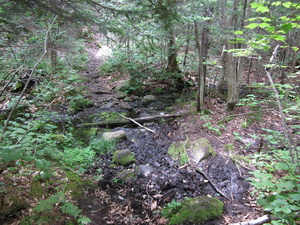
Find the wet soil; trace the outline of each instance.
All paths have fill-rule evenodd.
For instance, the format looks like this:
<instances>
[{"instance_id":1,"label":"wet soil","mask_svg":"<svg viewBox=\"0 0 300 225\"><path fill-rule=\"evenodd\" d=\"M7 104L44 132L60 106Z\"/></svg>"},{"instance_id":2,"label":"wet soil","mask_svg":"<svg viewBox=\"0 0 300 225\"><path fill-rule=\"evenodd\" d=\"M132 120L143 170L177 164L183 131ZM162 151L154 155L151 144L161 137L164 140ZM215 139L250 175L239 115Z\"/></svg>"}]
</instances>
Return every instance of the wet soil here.
<instances>
[{"instance_id":1,"label":"wet soil","mask_svg":"<svg viewBox=\"0 0 300 225\"><path fill-rule=\"evenodd\" d=\"M186 197L194 197L204 195L217 197L225 203L225 211L223 217L208 224L225 224L242 221L246 218L250 219L256 216L257 212L251 205L251 198L249 194L250 185L246 179L249 175L247 169L235 163L224 151L224 141L217 137L206 132L201 126L201 122L195 122L197 116L188 114L189 107L177 105L171 109L186 115L181 118L171 121L156 123L149 123L144 125L156 131L153 134L141 127L127 127L115 128L114 130L122 129L127 133L127 139L117 145L117 149L128 149L135 153L136 163L128 166L111 166L112 153L107 153L100 156L96 164L88 172L85 176L102 176L103 180L97 181L95 189L87 188L85 197L79 201L79 205L85 215L91 219L93 225L100 224L167 224L166 220L159 215L159 210L172 200L181 201ZM135 116L162 114L161 107L174 104L175 97L171 95L163 95L158 98L160 103L145 107L140 104L140 100L129 103L133 107L129 110L122 108L122 100L117 100L112 97L114 86L117 82L112 82L110 76L99 77L97 70L103 61L102 57L97 57L99 49L92 45L89 50L91 54L90 63L84 75L89 77L88 82L84 84L89 92L86 96L94 101L96 107L80 113L76 116L83 120L90 115L104 110L131 113L136 111ZM167 150L171 143L186 140L187 136L192 140L207 138L217 152L217 156L208 158L193 166L189 165L181 166L167 155ZM117 179L119 173L127 170L134 171L134 176L124 181ZM143 173L138 170L139 165L148 165L151 169L149 173ZM216 187L228 197L223 197L216 191ZM196 171L195 168L201 170L206 176Z\"/></svg>"}]
</instances>

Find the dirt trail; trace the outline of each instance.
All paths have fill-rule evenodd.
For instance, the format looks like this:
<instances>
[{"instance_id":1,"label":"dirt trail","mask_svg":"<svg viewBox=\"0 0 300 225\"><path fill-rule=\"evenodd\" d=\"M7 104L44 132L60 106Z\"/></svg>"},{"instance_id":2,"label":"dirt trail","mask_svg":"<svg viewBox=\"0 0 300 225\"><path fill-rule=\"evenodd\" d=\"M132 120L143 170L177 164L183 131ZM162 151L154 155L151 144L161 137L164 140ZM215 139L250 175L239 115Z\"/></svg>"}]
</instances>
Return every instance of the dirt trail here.
<instances>
[{"instance_id":1,"label":"dirt trail","mask_svg":"<svg viewBox=\"0 0 300 225\"><path fill-rule=\"evenodd\" d=\"M195 116L189 115L165 124L149 124L150 128L156 130L155 135L139 127L135 128L121 128L127 132L128 139L118 145L118 149L128 149L134 152L137 160L136 164L127 167L121 166L110 167L112 154L101 155L96 166L89 171L88 176L99 175L99 170L104 179L97 183L97 188L87 190L86 196L78 202L84 214L92 220L92 225L101 224L168 224L157 212L173 199L179 201L187 197L195 197L201 195L214 196L225 202L225 211L223 217L208 224L226 224L233 222L244 221L247 214L249 220L255 217L257 213L250 205L249 184L246 180L248 172L245 168L238 166L227 156L223 154L224 142L218 138L212 136L201 130L195 122ZM204 160L198 165L218 188L229 197L230 201L220 196L206 178L189 167L180 168L167 154L167 149L172 142L184 140L188 137L194 139L207 138L218 152L217 156ZM111 87L115 84L110 82L111 76L99 77L98 72L99 68L103 63L107 55L107 49L99 48L97 37L95 42L91 43L89 51L91 55L89 65L84 75L89 78L86 84L90 93L89 97L95 102L97 107L101 111L102 97L108 93L112 93ZM137 173L135 179L131 179L127 182L116 182L115 176L122 171L136 169L138 165L150 165L153 170L148 177ZM180 107L175 109L186 114L189 109Z\"/></svg>"}]
</instances>

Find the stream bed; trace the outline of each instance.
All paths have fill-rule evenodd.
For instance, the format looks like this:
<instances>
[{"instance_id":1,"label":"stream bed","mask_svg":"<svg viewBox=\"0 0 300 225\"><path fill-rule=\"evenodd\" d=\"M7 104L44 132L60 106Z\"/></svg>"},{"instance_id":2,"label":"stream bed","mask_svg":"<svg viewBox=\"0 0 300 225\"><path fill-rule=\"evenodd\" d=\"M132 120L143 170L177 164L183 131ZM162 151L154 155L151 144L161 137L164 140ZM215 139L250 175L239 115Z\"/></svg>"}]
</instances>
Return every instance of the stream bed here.
<instances>
[{"instance_id":1,"label":"stream bed","mask_svg":"<svg viewBox=\"0 0 300 225\"><path fill-rule=\"evenodd\" d=\"M249 184L246 179L248 175L246 169L238 166L229 158L217 153L215 157L210 157L199 162L196 167L205 173L207 178L190 166L181 166L168 155L168 148L172 143L186 140L188 135L181 132L180 118L176 120L142 124L156 133L149 132L145 128L134 125L112 128L111 131L122 130L126 132L127 139L117 144L117 150L127 149L134 153L136 162L127 166L111 165L113 152L100 155L94 166L87 171L87 176L99 176L103 178L97 182L97 187L86 190L86 196L80 200L79 205L85 215L91 219L93 224L168 224L158 213L166 204L198 196L209 196L216 197L225 203L225 210L224 215L229 216L243 215L253 210L249 205ZM123 113L134 117L156 115L163 113L161 109L173 104L176 98L162 98L158 97L159 101L145 107L138 101L127 103L133 106L128 109L121 108L122 104L112 100L101 107L89 109L76 115L76 123L95 122L96 115L104 111L108 113ZM226 224L223 217L207 224ZM215 190L216 186L228 199L224 198ZM103 133L103 129L98 130L99 134ZM124 179L130 172L131 176ZM213 147L216 143L211 143ZM110 105L111 101L115 103Z\"/></svg>"}]
</instances>

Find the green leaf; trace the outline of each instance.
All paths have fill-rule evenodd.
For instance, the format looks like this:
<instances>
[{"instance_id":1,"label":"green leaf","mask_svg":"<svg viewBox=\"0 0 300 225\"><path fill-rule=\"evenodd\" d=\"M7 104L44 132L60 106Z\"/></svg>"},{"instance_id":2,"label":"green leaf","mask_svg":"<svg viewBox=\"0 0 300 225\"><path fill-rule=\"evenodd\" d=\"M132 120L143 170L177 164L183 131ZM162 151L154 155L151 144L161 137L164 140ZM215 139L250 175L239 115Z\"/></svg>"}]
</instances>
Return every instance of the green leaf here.
<instances>
[{"instance_id":1,"label":"green leaf","mask_svg":"<svg viewBox=\"0 0 300 225\"><path fill-rule=\"evenodd\" d=\"M260 22L259 27L264 28L269 27L271 25L268 23L261 23Z\"/></svg>"},{"instance_id":2,"label":"green leaf","mask_svg":"<svg viewBox=\"0 0 300 225\"><path fill-rule=\"evenodd\" d=\"M286 207L280 207L279 209L279 213L281 211L284 213L288 214L292 212L292 210L290 208Z\"/></svg>"},{"instance_id":3,"label":"green leaf","mask_svg":"<svg viewBox=\"0 0 300 225\"><path fill-rule=\"evenodd\" d=\"M270 5L278 6L282 3L279 1L275 1L277 2L274 2Z\"/></svg>"},{"instance_id":4,"label":"green leaf","mask_svg":"<svg viewBox=\"0 0 300 225\"><path fill-rule=\"evenodd\" d=\"M233 33L238 34L243 34L245 32L241 31L236 31Z\"/></svg>"},{"instance_id":5,"label":"green leaf","mask_svg":"<svg viewBox=\"0 0 300 225\"><path fill-rule=\"evenodd\" d=\"M247 25L246 28L252 29L256 28L259 24L255 23L251 23Z\"/></svg>"},{"instance_id":6,"label":"green leaf","mask_svg":"<svg viewBox=\"0 0 300 225\"><path fill-rule=\"evenodd\" d=\"M286 38L286 37L283 36L278 34L275 34L270 37L277 41L280 41L285 42Z\"/></svg>"},{"instance_id":7,"label":"green leaf","mask_svg":"<svg viewBox=\"0 0 300 225\"><path fill-rule=\"evenodd\" d=\"M269 12L269 8L268 7L263 5L264 4L256 3L251 3L252 8L256 8L256 12L261 12L262 13Z\"/></svg>"},{"instance_id":8,"label":"green leaf","mask_svg":"<svg viewBox=\"0 0 300 225\"><path fill-rule=\"evenodd\" d=\"M290 2L284 2L282 5L287 8L290 8L292 5L292 3Z\"/></svg>"},{"instance_id":9,"label":"green leaf","mask_svg":"<svg viewBox=\"0 0 300 225\"><path fill-rule=\"evenodd\" d=\"M300 201L300 193L292 193L288 194L291 200L296 201Z\"/></svg>"},{"instance_id":10,"label":"green leaf","mask_svg":"<svg viewBox=\"0 0 300 225\"><path fill-rule=\"evenodd\" d=\"M295 190L293 189L297 186L296 185L293 181L284 181L286 182L279 183L278 186L278 190L281 191L290 191Z\"/></svg>"},{"instance_id":11,"label":"green leaf","mask_svg":"<svg viewBox=\"0 0 300 225\"><path fill-rule=\"evenodd\" d=\"M286 33L290 32L289 31L293 29L293 27L291 23L285 23L287 24L283 24L280 28L282 30Z\"/></svg>"},{"instance_id":12,"label":"green leaf","mask_svg":"<svg viewBox=\"0 0 300 225\"><path fill-rule=\"evenodd\" d=\"M21 154L20 151L15 150L15 151L12 152L3 156L3 161L7 163L12 161L15 160L19 160L21 158Z\"/></svg>"},{"instance_id":13,"label":"green leaf","mask_svg":"<svg viewBox=\"0 0 300 225\"><path fill-rule=\"evenodd\" d=\"M75 217L75 218L79 216L79 213L83 210L77 209L79 208L71 203L67 202L62 206L62 208L61 209L63 213L66 213Z\"/></svg>"}]
</instances>

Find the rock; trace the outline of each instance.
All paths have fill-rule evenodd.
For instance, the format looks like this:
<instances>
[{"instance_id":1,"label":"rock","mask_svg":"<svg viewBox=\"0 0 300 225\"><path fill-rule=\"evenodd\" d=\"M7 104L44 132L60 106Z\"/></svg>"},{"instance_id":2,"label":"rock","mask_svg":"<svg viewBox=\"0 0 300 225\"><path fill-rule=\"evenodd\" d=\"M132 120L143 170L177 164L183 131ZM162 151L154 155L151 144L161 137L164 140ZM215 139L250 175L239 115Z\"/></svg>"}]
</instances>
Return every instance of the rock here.
<instances>
[{"instance_id":1,"label":"rock","mask_svg":"<svg viewBox=\"0 0 300 225\"><path fill-rule=\"evenodd\" d=\"M117 179L125 182L129 182L134 178L135 174L135 170L133 169L126 169L124 170L123 170L116 175L115 179Z\"/></svg>"},{"instance_id":2,"label":"rock","mask_svg":"<svg viewBox=\"0 0 300 225\"><path fill-rule=\"evenodd\" d=\"M115 90L116 92L121 91L122 91L122 92L126 90L127 86L129 86L129 80L126 80L122 81L116 85Z\"/></svg>"},{"instance_id":3,"label":"rock","mask_svg":"<svg viewBox=\"0 0 300 225\"><path fill-rule=\"evenodd\" d=\"M126 97L126 94L123 92L119 92L121 91L117 92L114 94L114 98L118 99L122 99Z\"/></svg>"},{"instance_id":4,"label":"rock","mask_svg":"<svg viewBox=\"0 0 300 225\"><path fill-rule=\"evenodd\" d=\"M133 107L127 102L122 102L120 105L121 108L127 110L133 110Z\"/></svg>"},{"instance_id":5,"label":"rock","mask_svg":"<svg viewBox=\"0 0 300 225\"><path fill-rule=\"evenodd\" d=\"M127 149L123 149L125 150L119 150L114 153L112 161L113 163L121 165L128 165L134 163L135 161L134 153Z\"/></svg>"},{"instance_id":6,"label":"rock","mask_svg":"<svg viewBox=\"0 0 300 225\"><path fill-rule=\"evenodd\" d=\"M142 102L143 105L147 105L150 104L150 103L155 101L156 99L156 97L152 95L147 95L143 97Z\"/></svg>"},{"instance_id":7,"label":"rock","mask_svg":"<svg viewBox=\"0 0 300 225\"><path fill-rule=\"evenodd\" d=\"M180 165L184 165L184 164L188 163L189 156L188 155L186 149L187 151L187 146L189 139L186 140L188 141L180 142L178 142L172 143L168 149L168 152L167 152L172 158L173 159L179 162Z\"/></svg>"},{"instance_id":8,"label":"rock","mask_svg":"<svg viewBox=\"0 0 300 225\"><path fill-rule=\"evenodd\" d=\"M224 203L216 198L213 198L205 196L199 196L194 198L191 198L182 202L177 205L171 204L172 206L167 207L161 211L162 215L169 220L169 224L185 224L189 223L194 224L203 224L209 221L216 219L222 215L224 207Z\"/></svg>"},{"instance_id":9,"label":"rock","mask_svg":"<svg viewBox=\"0 0 300 225\"><path fill-rule=\"evenodd\" d=\"M130 97L126 96L124 99L125 102L132 102L134 100Z\"/></svg>"},{"instance_id":10,"label":"rock","mask_svg":"<svg viewBox=\"0 0 300 225\"><path fill-rule=\"evenodd\" d=\"M208 139L203 138L201 139L190 142L189 140L188 146L186 146L188 149L188 151L190 154L191 159L196 163L199 163L202 159L206 158L211 155L216 155L216 153L213 149Z\"/></svg>"},{"instance_id":11,"label":"rock","mask_svg":"<svg viewBox=\"0 0 300 225\"><path fill-rule=\"evenodd\" d=\"M144 177L148 177L149 175L155 171L153 167L149 165L139 165L138 168L138 174L144 176Z\"/></svg>"},{"instance_id":12,"label":"rock","mask_svg":"<svg viewBox=\"0 0 300 225\"><path fill-rule=\"evenodd\" d=\"M127 138L126 136L126 132L122 130L118 130L118 131L111 132L107 132L103 133L102 138L107 141L115 141L122 140Z\"/></svg>"}]
</instances>

